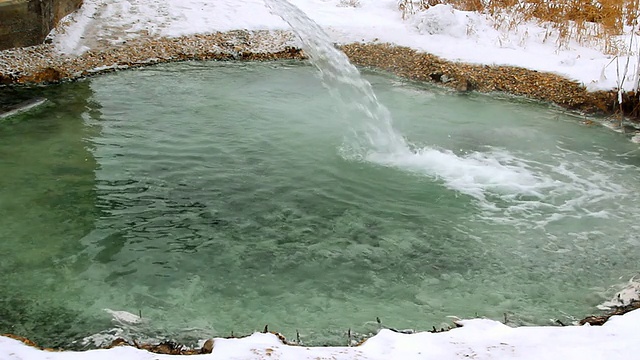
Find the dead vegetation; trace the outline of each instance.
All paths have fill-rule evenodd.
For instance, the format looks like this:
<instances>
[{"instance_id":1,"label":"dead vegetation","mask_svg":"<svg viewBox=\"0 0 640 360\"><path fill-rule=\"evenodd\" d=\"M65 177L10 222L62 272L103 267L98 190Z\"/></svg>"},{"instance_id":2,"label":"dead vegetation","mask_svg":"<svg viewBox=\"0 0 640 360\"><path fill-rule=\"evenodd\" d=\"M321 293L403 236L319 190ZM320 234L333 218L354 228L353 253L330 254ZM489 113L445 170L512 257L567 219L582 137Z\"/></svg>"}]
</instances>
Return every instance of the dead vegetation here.
<instances>
[{"instance_id":1,"label":"dead vegetation","mask_svg":"<svg viewBox=\"0 0 640 360\"><path fill-rule=\"evenodd\" d=\"M640 12L640 0L399 0L398 5L404 19L417 12L439 4L448 4L459 10L480 12L490 16L494 21L495 27L505 31L512 31L519 25L529 21L535 21L547 29L547 36L558 43L559 48L565 46L572 40L584 45L600 45L606 53L617 55L623 54L628 50L626 44L620 42L617 36L625 33L625 26L636 26Z\"/></svg>"}]
</instances>

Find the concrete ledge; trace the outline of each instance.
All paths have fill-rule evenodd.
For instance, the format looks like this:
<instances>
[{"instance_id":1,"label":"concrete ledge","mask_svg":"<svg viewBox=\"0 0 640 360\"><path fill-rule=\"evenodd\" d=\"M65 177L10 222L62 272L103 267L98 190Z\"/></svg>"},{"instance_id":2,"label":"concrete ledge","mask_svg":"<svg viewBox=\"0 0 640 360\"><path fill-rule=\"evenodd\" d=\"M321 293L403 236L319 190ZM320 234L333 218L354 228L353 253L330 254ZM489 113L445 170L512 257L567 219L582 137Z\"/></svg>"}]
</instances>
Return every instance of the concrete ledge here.
<instances>
[{"instance_id":1,"label":"concrete ledge","mask_svg":"<svg viewBox=\"0 0 640 360\"><path fill-rule=\"evenodd\" d=\"M16 47L22 47L36 45L42 43L48 34L62 18L80 7L83 0L0 0L0 50Z\"/></svg>"}]
</instances>

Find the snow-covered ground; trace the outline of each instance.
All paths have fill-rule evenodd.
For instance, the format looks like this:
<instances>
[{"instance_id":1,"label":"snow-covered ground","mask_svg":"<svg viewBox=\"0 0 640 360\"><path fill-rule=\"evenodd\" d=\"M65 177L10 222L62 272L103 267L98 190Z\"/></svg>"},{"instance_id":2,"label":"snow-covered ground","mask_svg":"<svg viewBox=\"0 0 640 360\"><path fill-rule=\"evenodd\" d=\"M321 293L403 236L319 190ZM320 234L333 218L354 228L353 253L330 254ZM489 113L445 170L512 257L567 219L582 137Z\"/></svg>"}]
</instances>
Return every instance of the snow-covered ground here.
<instances>
[{"instance_id":1,"label":"snow-covered ground","mask_svg":"<svg viewBox=\"0 0 640 360\"><path fill-rule=\"evenodd\" d=\"M446 360L451 359L481 359L581 360L585 359L628 360L637 359L640 352L640 342L638 338L640 327L640 309L621 316L615 316L602 326L534 327L511 328L497 321L480 319L458 321L463 327L440 333L430 333L402 334L384 330L357 347L313 347L291 346L282 344L275 335L258 333L242 339L215 339L212 353L198 357L208 359L310 359L357 360L376 359L395 359L399 360L428 359ZM106 350L95 350L84 352L48 352L29 347L16 340L0 337L0 360L77 360L81 359L102 360L116 360L177 359L175 355L159 355L129 347L118 347Z\"/></svg>"},{"instance_id":2,"label":"snow-covered ground","mask_svg":"<svg viewBox=\"0 0 640 360\"><path fill-rule=\"evenodd\" d=\"M615 89L620 85L630 90L637 80L631 75L622 83L623 68L627 68L630 74L635 73L638 51L636 38L632 44L630 57L616 57L605 54L594 46L590 48L573 43L560 47L555 36L543 27L533 23L522 23L512 32L497 30L493 20L481 14L454 10L449 6L441 5L403 18L395 0L290 0L324 28L336 42L389 42L438 55L447 59L473 63L511 65L542 71L554 72L583 83L591 89ZM502 359L640 359L640 309L621 316L614 317L603 326L533 327L512 328L494 320L478 319L459 321L464 326L444 333L401 334L384 330L358 347L341 347L312 348L284 345L272 334L258 334L242 339L215 339L213 353L202 357L210 359ZM251 30L268 29L281 30L289 28L281 19L269 12L262 0L120 0L85 0L81 10L67 18L63 27L53 34L53 42L61 53L75 54L106 44L117 44L141 36L173 36L243 29ZM0 337L0 359L59 359L64 360L87 359L118 359L125 360L174 358L128 347L77 353L73 352L50 353L32 348L10 338ZM625 45L632 39L623 36L619 39ZM625 302L614 299L610 305ZM637 296L639 289L634 287L632 292Z\"/></svg>"},{"instance_id":3,"label":"snow-covered ground","mask_svg":"<svg viewBox=\"0 0 640 360\"><path fill-rule=\"evenodd\" d=\"M541 25L531 22L522 22L508 32L488 16L474 12L458 11L447 5L440 5L403 17L396 0L290 0L328 31L336 42L344 43L358 41L389 42L427 52L452 60L482 64L514 65L540 71L553 72L581 82L590 89L616 89L619 85L628 90L634 88L638 51L638 35L631 39L632 30L627 28L627 35L619 37L620 46L631 50L629 57L604 54L596 42L584 46L574 42L558 45L558 34ZM105 43L116 44L140 36L174 36L232 30L287 29L287 25L279 18L269 12L262 0L183 0L177 1L155 0L85 0L83 8L68 19L67 23L53 38L58 49L64 53L78 53ZM623 77L625 68L629 74Z\"/></svg>"}]
</instances>

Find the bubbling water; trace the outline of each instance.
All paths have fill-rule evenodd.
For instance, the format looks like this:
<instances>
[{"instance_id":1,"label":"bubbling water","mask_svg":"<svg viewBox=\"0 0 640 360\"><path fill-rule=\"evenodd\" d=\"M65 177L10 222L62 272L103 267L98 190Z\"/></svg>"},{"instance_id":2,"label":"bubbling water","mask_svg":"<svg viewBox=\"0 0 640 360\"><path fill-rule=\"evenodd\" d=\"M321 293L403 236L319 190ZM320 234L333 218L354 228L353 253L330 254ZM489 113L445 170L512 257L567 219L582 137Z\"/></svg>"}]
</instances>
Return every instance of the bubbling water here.
<instances>
[{"instance_id":1,"label":"bubbling water","mask_svg":"<svg viewBox=\"0 0 640 360\"><path fill-rule=\"evenodd\" d=\"M355 112L348 113L350 131L340 149L341 156L347 160L362 161L425 175L441 181L447 188L475 198L483 209L493 212L498 211L512 219L513 213L528 213L535 209L561 212L568 206L574 208L624 192L622 188L603 192L595 191L600 187L587 180L582 180L580 175L561 166L551 169L553 176L546 175L545 165L522 160L502 149L491 149L485 152L473 152L459 155L449 150L435 148L431 146L417 146L409 142L394 128L392 117L388 109L380 103L369 82L363 78L358 70L349 60L345 54L336 48L327 33L301 10L286 0L265 0L267 7L289 24L302 43L302 47L311 62L317 69L322 82L336 100ZM538 221L543 223L563 217L555 214Z\"/></svg>"}]
</instances>

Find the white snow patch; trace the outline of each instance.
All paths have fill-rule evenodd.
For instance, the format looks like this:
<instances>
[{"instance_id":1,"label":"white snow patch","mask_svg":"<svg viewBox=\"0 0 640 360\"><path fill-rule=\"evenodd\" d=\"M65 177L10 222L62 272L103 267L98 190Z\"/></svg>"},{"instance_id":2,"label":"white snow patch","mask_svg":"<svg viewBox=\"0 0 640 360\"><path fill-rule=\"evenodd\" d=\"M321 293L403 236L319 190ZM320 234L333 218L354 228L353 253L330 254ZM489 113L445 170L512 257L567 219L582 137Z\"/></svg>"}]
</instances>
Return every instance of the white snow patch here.
<instances>
[{"instance_id":1,"label":"white snow patch","mask_svg":"<svg viewBox=\"0 0 640 360\"><path fill-rule=\"evenodd\" d=\"M81 45L82 39L98 8L98 4L92 1L85 1L79 10L67 16L60 21L63 26L54 29L50 35L53 39L53 43L57 51L65 54L74 55L78 55L90 49L88 47Z\"/></svg>"}]
</instances>

